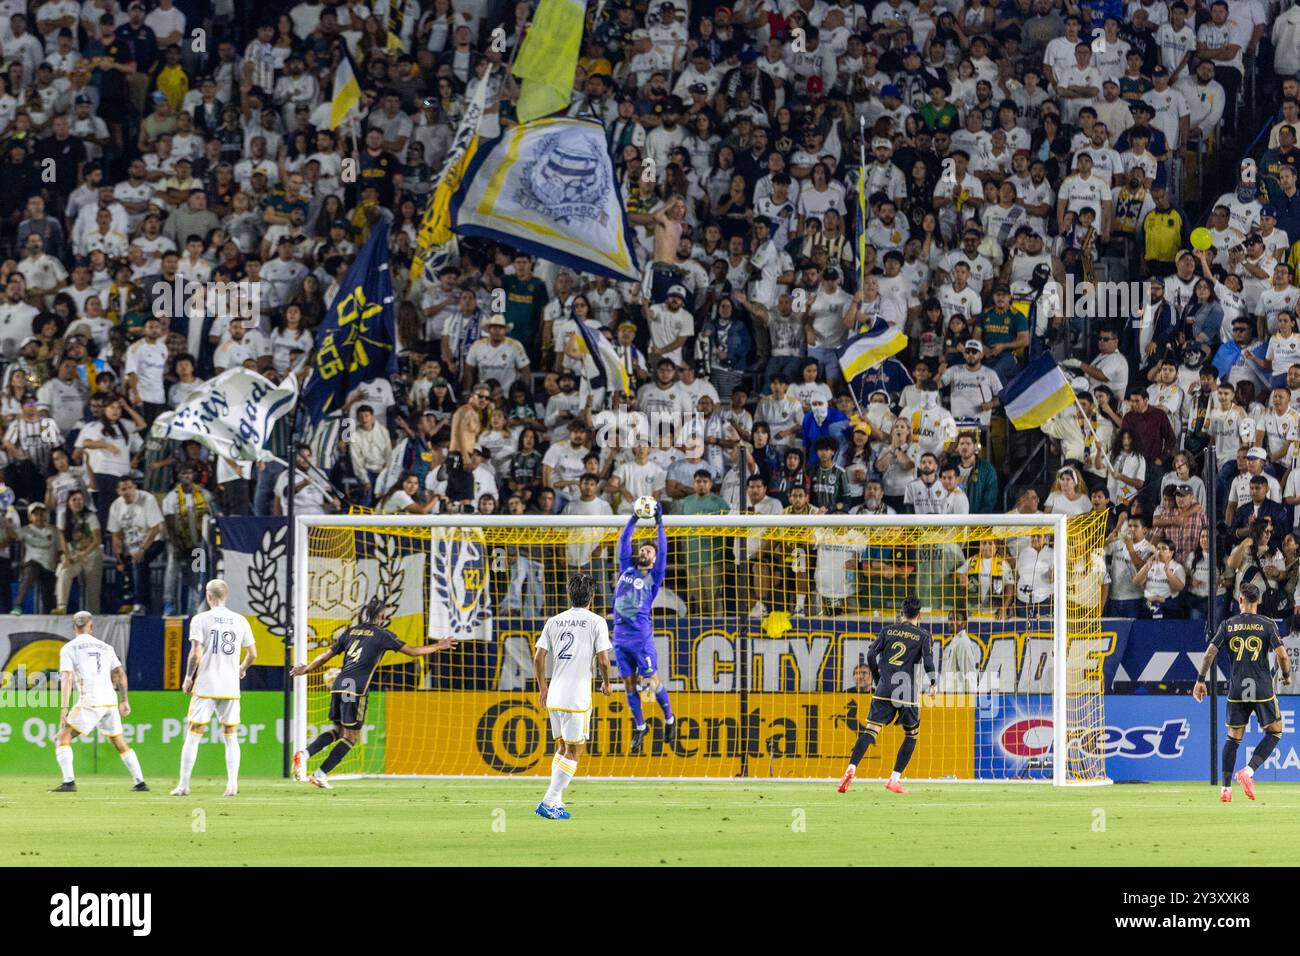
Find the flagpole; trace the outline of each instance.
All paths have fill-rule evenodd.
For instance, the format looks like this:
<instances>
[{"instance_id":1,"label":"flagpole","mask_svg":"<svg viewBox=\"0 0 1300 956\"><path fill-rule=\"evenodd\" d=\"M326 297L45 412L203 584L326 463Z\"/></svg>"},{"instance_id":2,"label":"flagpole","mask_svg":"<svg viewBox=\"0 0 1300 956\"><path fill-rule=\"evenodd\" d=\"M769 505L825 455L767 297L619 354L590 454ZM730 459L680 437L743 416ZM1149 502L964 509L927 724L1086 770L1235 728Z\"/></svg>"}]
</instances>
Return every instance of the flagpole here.
<instances>
[{"instance_id":1,"label":"flagpole","mask_svg":"<svg viewBox=\"0 0 1300 956\"><path fill-rule=\"evenodd\" d=\"M1104 462L1108 469L1114 470L1108 455L1096 432L1091 420L1079 402L1077 394L1071 389L1074 405L1081 415L1086 426L1102 456Z\"/></svg>"},{"instance_id":2,"label":"flagpole","mask_svg":"<svg viewBox=\"0 0 1300 956\"><path fill-rule=\"evenodd\" d=\"M294 572L296 557L295 510L296 452L298 419L302 390L300 386L294 402L290 427L290 442L286 489L287 543L286 592L288 599L285 603L285 649L283 671L284 688L283 701L284 740L282 750L282 774L287 778L291 771L293 736L291 732L293 679L290 675L295 644L294 625L296 603L294 580Z\"/></svg>"},{"instance_id":3,"label":"flagpole","mask_svg":"<svg viewBox=\"0 0 1300 956\"><path fill-rule=\"evenodd\" d=\"M860 114L859 118L860 134L860 143L859 156L860 160L858 189L859 197L859 225L860 229L858 238L859 278L859 290L865 283L866 273L865 254L867 219L867 211L865 207L866 144L866 129L865 116Z\"/></svg>"}]
</instances>

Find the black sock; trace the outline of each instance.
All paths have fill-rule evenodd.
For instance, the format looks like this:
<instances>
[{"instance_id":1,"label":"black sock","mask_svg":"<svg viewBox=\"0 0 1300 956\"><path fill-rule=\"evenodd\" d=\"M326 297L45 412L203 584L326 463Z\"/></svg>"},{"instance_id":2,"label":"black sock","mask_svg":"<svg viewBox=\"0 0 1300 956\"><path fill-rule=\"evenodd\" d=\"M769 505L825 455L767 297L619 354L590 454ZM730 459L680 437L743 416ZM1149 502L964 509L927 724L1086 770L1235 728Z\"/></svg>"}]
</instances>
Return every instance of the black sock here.
<instances>
[{"instance_id":1,"label":"black sock","mask_svg":"<svg viewBox=\"0 0 1300 956\"><path fill-rule=\"evenodd\" d=\"M1239 740L1229 737L1224 742L1222 754L1222 772L1223 786L1230 786L1232 781L1238 749L1240 744Z\"/></svg>"},{"instance_id":2,"label":"black sock","mask_svg":"<svg viewBox=\"0 0 1300 956\"><path fill-rule=\"evenodd\" d=\"M340 740L333 748L327 756L319 768L322 773L328 774L345 758L352 748L352 744L345 740Z\"/></svg>"},{"instance_id":3,"label":"black sock","mask_svg":"<svg viewBox=\"0 0 1300 956\"><path fill-rule=\"evenodd\" d=\"M337 735L335 731L331 729L323 732L314 740L309 744L306 749L308 756L314 756L323 750L332 742L337 739Z\"/></svg>"},{"instance_id":4,"label":"black sock","mask_svg":"<svg viewBox=\"0 0 1300 956\"><path fill-rule=\"evenodd\" d=\"M1256 746L1248 763L1252 772L1258 769L1266 760L1280 741L1280 734L1274 733L1266 733L1260 744Z\"/></svg>"},{"instance_id":5,"label":"black sock","mask_svg":"<svg viewBox=\"0 0 1300 956\"><path fill-rule=\"evenodd\" d=\"M901 774L905 769L911 758L915 749L916 743L916 738L911 736L905 736L898 750L894 767L894 772Z\"/></svg>"},{"instance_id":6,"label":"black sock","mask_svg":"<svg viewBox=\"0 0 1300 956\"><path fill-rule=\"evenodd\" d=\"M860 734L852 752L850 763L855 766L859 763L869 748L876 741L876 736L874 731L865 731Z\"/></svg>"}]
</instances>

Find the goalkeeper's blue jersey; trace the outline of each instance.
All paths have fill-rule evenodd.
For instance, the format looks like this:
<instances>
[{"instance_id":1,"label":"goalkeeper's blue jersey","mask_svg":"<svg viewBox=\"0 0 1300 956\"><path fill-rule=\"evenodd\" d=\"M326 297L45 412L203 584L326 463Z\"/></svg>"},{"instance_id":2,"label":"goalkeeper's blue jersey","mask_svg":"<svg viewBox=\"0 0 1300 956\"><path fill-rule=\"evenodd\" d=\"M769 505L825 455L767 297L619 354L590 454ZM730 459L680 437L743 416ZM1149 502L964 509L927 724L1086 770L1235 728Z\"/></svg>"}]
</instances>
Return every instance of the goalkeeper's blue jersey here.
<instances>
[{"instance_id":1,"label":"goalkeeper's blue jersey","mask_svg":"<svg viewBox=\"0 0 1300 956\"><path fill-rule=\"evenodd\" d=\"M632 516L620 536L618 547L619 574L614 593L614 625L612 639L614 643L640 643L653 638L652 607L654 600L664 581L667 559L666 535L661 520L657 528L657 552L655 564L648 571L637 568L632 542L637 518Z\"/></svg>"}]
</instances>

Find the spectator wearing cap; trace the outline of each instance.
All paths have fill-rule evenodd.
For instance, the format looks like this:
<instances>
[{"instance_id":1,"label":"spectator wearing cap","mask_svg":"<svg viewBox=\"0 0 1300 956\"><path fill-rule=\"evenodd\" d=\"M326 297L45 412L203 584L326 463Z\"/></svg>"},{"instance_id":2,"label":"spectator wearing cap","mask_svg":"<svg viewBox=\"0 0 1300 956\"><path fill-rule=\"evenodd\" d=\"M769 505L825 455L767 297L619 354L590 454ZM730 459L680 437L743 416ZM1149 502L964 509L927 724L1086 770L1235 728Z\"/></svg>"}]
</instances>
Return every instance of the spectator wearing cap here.
<instances>
[{"instance_id":1,"label":"spectator wearing cap","mask_svg":"<svg viewBox=\"0 0 1300 956\"><path fill-rule=\"evenodd\" d=\"M697 331L695 317L684 306L687 297L685 287L676 284L667 290L665 303L651 305L647 311L647 318L650 336L649 360L656 363L665 359L677 364L681 364L683 347L695 337Z\"/></svg>"},{"instance_id":2,"label":"spectator wearing cap","mask_svg":"<svg viewBox=\"0 0 1300 956\"><path fill-rule=\"evenodd\" d=\"M1231 527L1234 523L1236 510L1251 501L1250 487L1252 480L1258 476L1265 479L1267 497L1276 504L1283 501L1280 484L1267 470L1268 454L1264 447L1248 445L1239 450L1238 465L1244 454L1244 468L1238 468L1237 474L1233 476L1226 493L1225 522Z\"/></svg>"},{"instance_id":3,"label":"spectator wearing cap","mask_svg":"<svg viewBox=\"0 0 1300 956\"><path fill-rule=\"evenodd\" d=\"M984 345L978 339L971 339L966 342L963 349L964 365L950 367L941 360L938 376L941 387L949 389L950 396L948 404L954 418L960 420L976 420L986 427L990 424L992 409L998 405L997 397L1002 389L1002 382L997 373L983 365Z\"/></svg>"},{"instance_id":4,"label":"spectator wearing cap","mask_svg":"<svg viewBox=\"0 0 1300 956\"><path fill-rule=\"evenodd\" d=\"M28 500L43 499L46 480L53 473L52 454L55 449L62 446L63 438L56 423L41 405L35 393L29 392L23 401L21 415L9 424L4 434L3 447L10 461L5 471L5 480L18 497Z\"/></svg>"},{"instance_id":5,"label":"spectator wearing cap","mask_svg":"<svg viewBox=\"0 0 1300 956\"><path fill-rule=\"evenodd\" d=\"M57 529L49 522L46 506L40 502L34 502L27 507L29 523L21 529L18 535L22 548L20 588L11 614L22 614L28 595L36 596L33 609L35 613L49 613L55 606L55 572L61 552L61 541Z\"/></svg>"},{"instance_id":6,"label":"spectator wearing cap","mask_svg":"<svg viewBox=\"0 0 1300 956\"><path fill-rule=\"evenodd\" d=\"M463 386L467 392L480 382L494 381L506 391L517 380L528 380L531 373L529 357L524 347L518 339L509 337L506 317L500 314L490 316L485 325L487 335L471 345L465 356Z\"/></svg>"},{"instance_id":7,"label":"spectator wearing cap","mask_svg":"<svg viewBox=\"0 0 1300 956\"><path fill-rule=\"evenodd\" d=\"M1186 567L1199 544L1201 532L1207 527L1207 517L1204 507L1197 501L1191 485L1179 482L1172 485L1174 507L1170 508L1163 504L1153 513L1152 524L1157 533L1170 545L1177 560Z\"/></svg>"}]
</instances>

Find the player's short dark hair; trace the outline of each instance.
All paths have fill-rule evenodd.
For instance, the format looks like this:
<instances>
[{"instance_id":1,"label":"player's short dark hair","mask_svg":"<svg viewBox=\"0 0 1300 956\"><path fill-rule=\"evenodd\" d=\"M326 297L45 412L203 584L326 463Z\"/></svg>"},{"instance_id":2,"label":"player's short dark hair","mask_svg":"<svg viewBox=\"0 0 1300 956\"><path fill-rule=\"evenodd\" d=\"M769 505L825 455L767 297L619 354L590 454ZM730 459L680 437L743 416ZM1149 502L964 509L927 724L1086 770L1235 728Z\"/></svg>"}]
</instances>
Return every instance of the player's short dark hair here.
<instances>
[{"instance_id":1,"label":"player's short dark hair","mask_svg":"<svg viewBox=\"0 0 1300 956\"><path fill-rule=\"evenodd\" d=\"M920 600L915 596L910 596L904 599L900 608L901 614L905 619L915 619L920 615L922 606Z\"/></svg>"},{"instance_id":2,"label":"player's short dark hair","mask_svg":"<svg viewBox=\"0 0 1300 956\"><path fill-rule=\"evenodd\" d=\"M1255 604L1260 601L1261 595L1258 587L1254 584L1243 584L1240 589L1240 600L1242 604Z\"/></svg>"},{"instance_id":3,"label":"player's short dark hair","mask_svg":"<svg viewBox=\"0 0 1300 956\"><path fill-rule=\"evenodd\" d=\"M595 583L591 575L584 572L577 572L570 577L567 586L567 590L572 607L586 607L590 605L594 597Z\"/></svg>"},{"instance_id":4,"label":"player's short dark hair","mask_svg":"<svg viewBox=\"0 0 1300 956\"><path fill-rule=\"evenodd\" d=\"M362 608L360 614L360 618L363 623L374 623L383 612L385 605L384 599L378 595L374 595Z\"/></svg>"}]
</instances>

